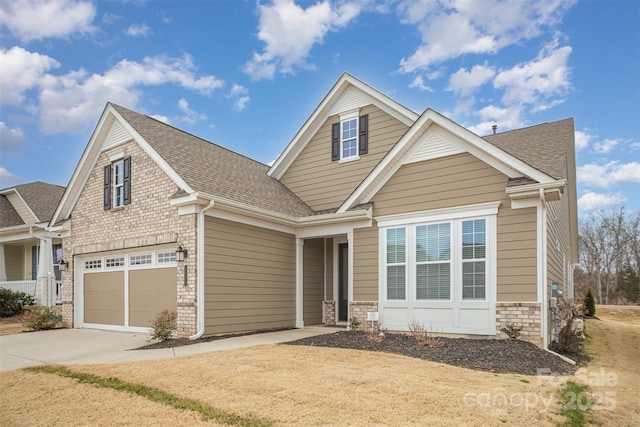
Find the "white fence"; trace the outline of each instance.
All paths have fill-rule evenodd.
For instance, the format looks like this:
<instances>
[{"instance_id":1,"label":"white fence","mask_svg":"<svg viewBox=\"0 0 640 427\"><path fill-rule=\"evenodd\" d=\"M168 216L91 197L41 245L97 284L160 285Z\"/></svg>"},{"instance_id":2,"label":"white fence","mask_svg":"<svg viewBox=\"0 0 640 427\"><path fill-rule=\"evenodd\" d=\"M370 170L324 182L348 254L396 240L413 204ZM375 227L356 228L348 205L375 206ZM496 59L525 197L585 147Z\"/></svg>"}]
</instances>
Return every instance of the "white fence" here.
<instances>
[{"instance_id":1,"label":"white fence","mask_svg":"<svg viewBox=\"0 0 640 427\"><path fill-rule=\"evenodd\" d=\"M36 298L37 298L37 280L23 280L21 281L0 281L0 288L10 289L8 290L23 292Z\"/></svg>"}]
</instances>

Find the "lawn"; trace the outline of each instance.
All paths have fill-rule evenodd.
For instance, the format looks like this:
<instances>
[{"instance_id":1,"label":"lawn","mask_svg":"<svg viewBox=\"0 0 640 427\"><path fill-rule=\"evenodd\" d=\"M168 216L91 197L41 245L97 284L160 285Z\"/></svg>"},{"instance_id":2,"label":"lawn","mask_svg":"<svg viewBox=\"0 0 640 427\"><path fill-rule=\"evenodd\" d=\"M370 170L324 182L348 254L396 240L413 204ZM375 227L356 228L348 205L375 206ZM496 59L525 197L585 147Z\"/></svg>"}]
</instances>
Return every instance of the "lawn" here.
<instances>
[{"instance_id":1,"label":"lawn","mask_svg":"<svg viewBox=\"0 0 640 427\"><path fill-rule=\"evenodd\" d=\"M356 350L278 345L204 354L181 358L99 365L69 366L70 371L141 384L177 397L189 399L245 419L251 414L281 426L320 425L557 425L564 421L560 415L559 382L530 376L484 372L396 355ZM0 374L0 425L192 425L207 424L195 412L176 409L126 392L100 388L58 375L20 370ZM587 331L592 334L589 349L595 360L577 375L599 372L616 373L616 384L611 387L590 386L590 392L615 392L616 411L592 411L595 417L607 425L640 425L640 410L637 404L637 386L640 382L640 325L617 314L609 315L603 309L601 321L587 321ZM609 354L610 348L617 348L614 355Z\"/></svg>"}]
</instances>

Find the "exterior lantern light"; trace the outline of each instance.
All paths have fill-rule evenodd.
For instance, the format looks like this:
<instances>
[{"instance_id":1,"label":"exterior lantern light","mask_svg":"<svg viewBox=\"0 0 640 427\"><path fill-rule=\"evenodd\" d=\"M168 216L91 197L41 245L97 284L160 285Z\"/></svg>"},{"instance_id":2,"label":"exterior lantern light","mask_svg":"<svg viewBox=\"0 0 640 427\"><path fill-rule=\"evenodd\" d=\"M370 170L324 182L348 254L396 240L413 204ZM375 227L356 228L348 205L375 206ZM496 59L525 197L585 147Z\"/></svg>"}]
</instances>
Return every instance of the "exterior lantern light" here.
<instances>
[{"instance_id":1,"label":"exterior lantern light","mask_svg":"<svg viewBox=\"0 0 640 427\"><path fill-rule=\"evenodd\" d=\"M183 248L183 246L179 244L176 249L176 261L179 262L183 262L187 256L187 249L185 248Z\"/></svg>"},{"instance_id":2,"label":"exterior lantern light","mask_svg":"<svg viewBox=\"0 0 640 427\"><path fill-rule=\"evenodd\" d=\"M59 262L59 270L62 271L66 271L68 266L68 263L63 260L65 259L61 259Z\"/></svg>"}]
</instances>

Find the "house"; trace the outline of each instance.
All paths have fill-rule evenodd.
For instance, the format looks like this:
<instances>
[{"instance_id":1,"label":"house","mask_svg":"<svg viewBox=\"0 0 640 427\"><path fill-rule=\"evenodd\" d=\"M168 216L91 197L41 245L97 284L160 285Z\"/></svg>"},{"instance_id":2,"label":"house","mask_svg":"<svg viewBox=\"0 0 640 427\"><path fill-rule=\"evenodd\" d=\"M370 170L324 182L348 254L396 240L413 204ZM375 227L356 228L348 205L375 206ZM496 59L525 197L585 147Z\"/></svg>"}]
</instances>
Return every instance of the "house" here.
<instances>
[{"instance_id":1,"label":"house","mask_svg":"<svg viewBox=\"0 0 640 427\"><path fill-rule=\"evenodd\" d=\"M0 190L0 287L23 292L34 296L40 305L52 306L61 302L60 297L61 275L59 263L62 257L61 234L48 231L49 222L64 191L64 187L41 182L31 182Z\"/></svg>"},{"instance_id":2,"label":"house","mask_svg":"<svg viewBox=\"0 0 640 427\"><path fill-rule=\"evenodd\" d=\"M366 321L369 312L377 312L380 325L390 330L407 330L412 320L443 334L500 336L500 327L508 322L523 325L524 338L546 345L551 333L551 297L558 292L573 295L572 265L577 261L577 226L573 119L568 119L481 137L429 108L419 115L347 73L342 75L270 167L149 117L113 104L107 105L50 223L66 231L62 255L70 267L63 274L63 319L68 326L147 332L152 315L167 307L178 312L178 335L196 337L261 329L344 323L353 317Z\"/></svg>"}]
</instances>

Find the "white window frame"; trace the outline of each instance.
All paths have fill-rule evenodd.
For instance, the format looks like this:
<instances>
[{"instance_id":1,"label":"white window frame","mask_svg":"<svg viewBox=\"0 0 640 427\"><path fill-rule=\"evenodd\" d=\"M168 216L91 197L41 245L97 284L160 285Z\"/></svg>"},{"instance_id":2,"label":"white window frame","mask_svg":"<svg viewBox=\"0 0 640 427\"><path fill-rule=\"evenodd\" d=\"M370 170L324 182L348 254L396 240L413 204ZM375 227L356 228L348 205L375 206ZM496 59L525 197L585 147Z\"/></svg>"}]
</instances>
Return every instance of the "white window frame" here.
<instances>
[{"instance_id":1,"label":"white window frame","mask_svg":"<svg viewBox=\"0 0 640 427\"><path fill-rule=\"evenodd\" d=\"M340 162L345 162L357 160L359 159L359 111L351 111L353 112L346 113L340 116ZM345 123L349 122L355 120L355 134L354 138L344 139L344 127ZM355 141L355 154L350 156L344 156L344 143L353 140Z\"/></svg>"},{"instance_id":2,"label":"white window frame","mask_svg":"<svg viewBox=\"0 0 640 427\"><path fill-rule=\"evenodd\" d=\"M455 243L454 239L455 233L451 221L441 221L432 223L416 224L412 226L412 260L413 266L412 270L414 282L414 301L452 301L453 299L454 292L452 288L455 281L454 275L455 267L454 265L455 261L453 254L455 251L454 247ZM449 258L446 262L441 260L431 261L418 261L416 252L417 248L417 231L418 227L434 225L440 225L443 224L449 224L449 247L450 253ZM445 263L449 264L449 282L450 286L448 299L441 298L436 299L422 298L418 298L417 269L418 265L428 265L443 264Z\"/></svg>"},{"instance_id":3,"label":"white window frame","mask_svg":"<svg viewBox=\"0 0 640 427\"><path fill-rule=\"evenodd\" d=\"M124 175L125 171L124 164L124 160L121 160L113 163L113 207L115 208L124 206ZM118 170L120 170L121 181L118 184Z\"/></svg>"},{"instance_id":4,"label":"white window frame","mask_svg":"<svg viewBox=\"0 0 640 427\"><path fill-rule=\"evenodd\" d=\"M408 227L387 227L384 232L384 237L385 245L384 249L385 255L384 260L385 266L384 270L385 272L384 278L385 282L385 292L384 297L386 300L395 302L408 300L409 292L409 278L410 274L409 267L409 254L410 252L408 246L409 242ZM404 262L387 263L387 236L389 230L398 230L403 229L405 233L405 258ZM404 281L404 299L389 299L387 285L386 287L388 267L396 267L399 266L403 266L405 270Z\"/></svg>"}]
</instances>

